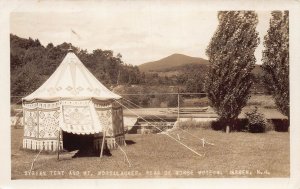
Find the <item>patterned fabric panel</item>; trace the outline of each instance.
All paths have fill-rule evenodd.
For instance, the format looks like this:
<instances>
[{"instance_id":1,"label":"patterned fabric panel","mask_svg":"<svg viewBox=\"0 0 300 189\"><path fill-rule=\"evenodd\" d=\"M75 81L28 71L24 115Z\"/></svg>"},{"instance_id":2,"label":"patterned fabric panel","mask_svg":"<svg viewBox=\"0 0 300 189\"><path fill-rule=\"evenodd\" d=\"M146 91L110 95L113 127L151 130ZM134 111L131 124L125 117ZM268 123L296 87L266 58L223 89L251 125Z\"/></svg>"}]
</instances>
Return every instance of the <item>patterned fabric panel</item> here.
<instances>
[{"instance_id":1,"label":"patterned fabric panel","mask_svg":"<svg viewBox=\"0 0 300 189\"><path fill-rule=\"evenodd\" d=\"M53 110L43 110L39 111L39 138L56 138L58 137L59 129L59 118L60 114L59 109Z\"/></svg>"},{"instance_id":2,"label":"patterned fabric panel","mask_svg":"<svg viewBox=\"0 0 300 189\"><path fill-rule=\"evenodd\" d=\"M23 106L24 108L29 109L37 109L35 108L44 109L50 109L59 108L60 104L57 100L56 102L40 102L28 103L24 103Z\"/></svg>"},{"instance_id":3,"label":"patterned fabric panel","mask_svg":"<svg viewBox=\"0 0 300 189\"><path fill-rule=\"evenodd\" d=\"M57 151L58 147L58 141L56 140L39 140L28 138L24 138L23 141L23 149L36 150L53 151ZM62 150L63 148L63 142L64 141L60 140L59 145L60 145L59 149Z\"/></svg>"},{"instance_id":4,"label":"patterned fabric panel","mask_svg":"<svg viewBox=\"0 0 300 189\"><path fill-rule=\"evenodd\" d=\"M38 115L37 110L28 110L24 109L24 136L31 137L37 137L38 129Z\"/></svg>"},{"instance_id":5,"label":"patterned fabric panel","mask_svg":"<svg viewBox=\"0 0 300 189\"><path fill-rule=\"evenodd\" d=\"M30 109L36 109L38 107L38 103L23 103L22 107L23 105L23 108Z\"/></svg>"},{"instance_id":6,"label":"patterned fabric panel","mask_svg":"<svg viewBox=\"0 0 300 189\"><path fill-rule=\"evenodd\" d=\"M112 118L112 112L111 108L100 108L102 109L97 108L96 110L98 115L98 117L102 126L104 131L106 131L106 135L109 136L113 136Z\"/></svg>"},{"instance_id":7,"label":"patterned fabric panel","mask_svg":"<svg viewBox=\"0 0 300 189\"><path fill-rule=\"evenodd\" d=\"M63 130L70 133L79 134L92 134L103 131L102 130L102 129L98 119L96 116L96 112L94 108L95 107L87 106L75 106L63 105L62 108L62 114L61 123L60 125L62 129Z\"/></svg>"},{"instance_id":8,"label":"patterned fabric panel","mask_svg":"<svg viewBox=\"0 0 300 189\"><path fill-rule=\"evenodd\" d=\"M95 108L108 108L112 107L112 104L108 101L95 101L94 104Z\"/></svg>"},{"instance_id":9,"label":"patterned fabric panel","mask_svg":"<svg viewBox=\"0 0 300 189\"><path fill-rule=\"evenodd\" d=\"M106 140L105 139L108 149L114 149L118 148L119 144L121 146L126 145L125 141L125 137L123 134L122 136L114 137L107 137ZM98 138L94 139L93 146L94 144L94 150L99 151L101 150L102 138Z\"/></svg>"},{"instance_id":10,"label":"patterned fabric panel","mask_svg":"<svg viewBox=\"0 0 300 189\"><path fill-rule=\"evenodd\" d=\"M121 107L117 109L113 109L113 125L114 135L116 135L123 134L124 130L123 121L123 114L122 107Z\"/></svg>"},{"instance_id":11,"label":"patterned fabric panel","mask_svg":"<svg viewBox=\"0 0 300 189\"><path fill-rule=\"evenodd\" d=\"M78 106L89 106L90 104L90 100L65 100L61 101L62 106L63 105Z\"/></svg>"},{"instance_id":12,"label":"patterned fabric panel","mask_svg":"<svg viewBox=\"0 0 300 189\"><path fill-rule=\"evenodd\" d=\"M55 102L49 103L50 102L44 103L39 102L38 104L38 108L41 109L52 109L59 108L60 107L60 103L59 102Z\"/></svg>"}]
</instances>

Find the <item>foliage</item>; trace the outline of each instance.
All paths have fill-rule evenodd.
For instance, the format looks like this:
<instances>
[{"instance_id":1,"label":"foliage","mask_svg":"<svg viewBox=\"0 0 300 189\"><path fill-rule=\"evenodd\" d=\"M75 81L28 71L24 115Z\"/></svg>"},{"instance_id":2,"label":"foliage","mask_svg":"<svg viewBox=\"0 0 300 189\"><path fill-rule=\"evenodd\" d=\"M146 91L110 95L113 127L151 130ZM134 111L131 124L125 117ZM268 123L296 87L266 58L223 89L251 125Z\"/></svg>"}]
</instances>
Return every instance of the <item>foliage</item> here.
<instances>
[{"instance_id":1,"label":"foliage","mask_svg":"<svg viewBox=\"0 0 300 189\"><path fill-rule=\"evenodd\" d=\"M178 95L170 95L167 99L167 103L168 107L178 107ZM179 94L179 105L180 107L183 103L183 99Z\"/></svg>"},{"instance_id":2,"label":"foliage","mask_svg":"<svg viewBox=\"0 0 300 189\"><path fill-rule=\"evenodd\" d=\"M274 100L271 95L267 95L255 94L257 95L252 95L250 99L248 100L247 105L248 106L255 106L267 109L276 109L276 106Z\"/></svg>"},{"instance_id":3,"label":"foliage","mask_svg":"<svg viewBox=\"0 0 300 189\"><path fill-rule=\"evenodd\" d=\"M264 72L264 82L273 95L276 104L279 110L285 115L289 116L289 61L289 15L288 11L280 12L282 11L273 11L272 16L270 22L270 27L267 34L264 38L264 44L263 57L262 59L263 63L262 67Z\"/></svg>"},{"instance_id":4,"label":"foliage","mask_svg":"<svg viewBox=\"0 0 300 189\"><path fill-rule=\"evenodd\" d=\"M207 65L189 64L184 66L183 69L183 73L178 76L179 83L185 86L186 86L186 88L184 92L189 93L202 93L204 90L205 74L202 73L207 73L208 69L208 67ZM198 96L200 95L195 95Z\"/></svg>"},{"instance_id":5,"label":"foliage","mask_svg":"<svg viewBox=\"0 0 300 189\"><path fill-rule=\"evenodd\" d=\"M248 119L248 123L246 127L246 130L253 133L260 133L265 132L266 128L266 120L263 114L258 112L258 108L256 106L252 111L244 113L246 114L246 118Z\"/></svg>"},{"instance_id":6,"label":"foliage","mask_svg":"<svg viewBox=\"0 0 300 189\"><path fill-rule=\"evenodd\" d=\"M55 46L51 43L50 43L45 47L40 44L39 40L26 39L10 34L11 51L10 55L11 59L10 69L11 67L11 96L24 96L36 90L41 84L45 82L58 66L66 55L68 49L71 47L85 65L95 76L98 79L106 85L109 86L117 84L138 84L144 82L144 75L139 70L137 66L127 65L123 63L121 54L114 55L112 51L108 50L95 49L92 53L88 53L87 50L82 50L67 43L63 43L59 45Z\"/></svg>"},{"instance_id":7,"label":"foliage","mask_svg":"<svg viewBox=\"0 0 300 189\"><path fill-rule=\"evenodd\" d=\"M114 92L122 94L127 106L136 108L137 107L130 103L131 102L133 103L144 108L149 107L177 107L178 103L178 100L177 95L173 94L161 94L164 93L174 93L178 91L173 87L152 86L144 85L128 85L124 86L120 85L113 89ZM180 105L182 105L184 100L181 96L180 99ZM129 100L130 102L128 102L125 100ZM148 92L148 95L144 95L147 94Z\"/></svg>"},{"instance_id":8,"label":"foliage","mask_svg":"<svg viewBox=\"0 0 300 189\"><path fill-rule=\"evenodd\" d=\"M220 11L218 15L219 23L217 30L212 38L208 47L207 48L206 53L209 58L210 66L209 71L207 75L205 87L212 106L218 114L222 122L224 122L224 126L228 125L232 127L234 123L250 96L250 89L253 82L253 74L251 73L254 68L256 59L255 60L254 51L259 43L258 32L255 30L258 22L257 15L254 11Z\"/></svg>"},{"instance_id":9,"label":"foliage","mask_svg":"<svg viewBox=\"0 0 300 189\"><path fill-rule=\"evenodd\" d=\"M191 64L186 64L169 68L161 69L162 70L151 71L145 72L143 76L143 81L148 85L154 86L157 85L179 86L183 86L186 88L182 91L188 93L200 93L204 91L204 87L205 73L207 72L208 68L208 64L203 64L189 63ZM196 95L189 95L192 96L198 96Z\"/></svg>"}]
</instances>

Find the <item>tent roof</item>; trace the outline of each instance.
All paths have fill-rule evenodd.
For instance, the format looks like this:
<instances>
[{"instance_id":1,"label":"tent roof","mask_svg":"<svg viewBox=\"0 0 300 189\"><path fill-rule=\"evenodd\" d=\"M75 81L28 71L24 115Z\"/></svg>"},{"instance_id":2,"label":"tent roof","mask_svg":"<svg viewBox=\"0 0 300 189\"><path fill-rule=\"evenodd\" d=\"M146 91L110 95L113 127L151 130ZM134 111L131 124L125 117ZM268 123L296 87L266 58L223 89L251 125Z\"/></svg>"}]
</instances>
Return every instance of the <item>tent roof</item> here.
<instances>
[{"instance_id":1,"label":"tent roof","mask_svg":"<svg viewBox=\"0 0 300 189\"><path fill-rule=\"evenodd\" d=\"M93 98L101 100L118 99L122 97L112 92L96 79L96 77L88 70L74 53L70 51L56 70L48 79L44 84L31 94L22 99L26 101L30 101L35 99L46 100L71 99L88 99Z\"/></svg>"}]
</instances>

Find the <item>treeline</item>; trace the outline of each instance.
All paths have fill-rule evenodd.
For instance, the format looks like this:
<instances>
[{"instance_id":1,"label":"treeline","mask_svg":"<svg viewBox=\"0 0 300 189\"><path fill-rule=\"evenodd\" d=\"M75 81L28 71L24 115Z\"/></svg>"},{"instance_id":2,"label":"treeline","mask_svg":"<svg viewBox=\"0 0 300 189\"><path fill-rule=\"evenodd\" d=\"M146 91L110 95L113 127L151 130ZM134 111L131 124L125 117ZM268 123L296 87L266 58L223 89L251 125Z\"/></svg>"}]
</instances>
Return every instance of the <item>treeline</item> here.
<instances>
[{"instance_id":1,"label":"treeline","mask_svg":"<svg viewBox=\"0 0 300 189\"><path fill-rule=\"evenodd\" d=\"M140 71L138 67L133 65L127 64L122 61L122 55L118 54L114 56L113 51L97 49L90 53L86 50L81 49L68 43L63 43L59 45L55 46L51 43L43 46L38 39L27 39L21 38L12 34L10 36L10 54L11 62L10 66L11 70L11 96L17 96L16 99L29 94L35 90L47 80L63 60L69 48L71 47L78 57L95 76L100 81L109 88L118 85L136 85L159 86L163 85L172 86L180 86L184 88L181 92L202 92L204 84L204 77L208 67L205 65L194 65L196 64L187 65L176 68L178 70L178 74L170 76L150 72L145 73Z\"/></svg>"},{"instance_id":2,"label":"treeline","mask_svg":"<svg viewBox=\"0 0 300 189\"><path fill-rule=\"evenodd\" d=\"M28 39L21 38L12 34L10 36L10 45L11 50L10 54L11 62L10 66L11 72L11 96L24 96L34 91L35 90L48 79L62 61L66 54L68 49L71 47L79 58L85 65L95 76L99 80L108 87L118 84L140 84L145 83L145 74L140 72L137 66L128 65L123 62L121 54L114 55L112 50L103 50L99 49L95 50L91 53L73 46L71 44L65 43L55 46L51 42L45 47L41 44L39 40L30 38Z\"/></svg>"},{"instance_id":3,"label":"treeline","mask_svg":"<svg viewBox=\"0 0 300 189\"><path fill-rule=\"evenodd\" d=\"M141 72L138 67L123 62L121 54L114 55L113 51L97 49L90 53L86 50L75 47L68 43L63 43L59 45L55 46L51 43L43 46L38 39L27 39L21 38L12 34L10 36L10 54L11 62L10 66L11 70L11 94L13 103L22 97L31 93L44 83L61 63L69 48L71 47L79 58L98 80L111 89L119 85L137 85L152 86L156 89L151 88L155 91L157 91L163 86L172 86L180 88L180 92L191 93L200 93L204 91L205 77L208 71L208 64L189 64L175 67L164 70L153 72ZM166 89L164 92L175 92L165 87L162 87ZM257 77L257 81L254 86L255 86L259 83L261 79ZM171 72L176 72L176 74L167 74ZM189 95L192 97L198 95Z\"/></svg>"},{"instance_id":4,"label":"treeline","mask_svg":"<svg viewBox=\"0 0 300 189\"><path fill-rule=\"evenodd\" d=\"M179 92L192 93L199 93L203 92L204 88L205 76L208 70L208 65L204 64L185 64L187 65L177 66L172 68L164 69L160 71L150 72L146 74L146 80L148 84L153 85L160 85L177 86L181 86L181 88L184 88ZM172 73L174 74L167 74L171 72L176 72L176 74ZM151 80L149 79L152 78Z\"/></svg>"}]
</instances>

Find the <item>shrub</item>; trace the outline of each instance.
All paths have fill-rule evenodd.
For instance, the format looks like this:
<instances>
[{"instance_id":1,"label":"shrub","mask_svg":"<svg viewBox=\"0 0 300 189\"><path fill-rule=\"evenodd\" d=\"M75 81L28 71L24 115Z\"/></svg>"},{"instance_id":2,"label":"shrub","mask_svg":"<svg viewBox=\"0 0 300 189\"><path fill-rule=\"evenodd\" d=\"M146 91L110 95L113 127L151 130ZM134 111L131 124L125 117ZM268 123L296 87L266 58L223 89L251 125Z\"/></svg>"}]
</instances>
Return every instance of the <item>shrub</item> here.
<instances>
[{"instance_id":1,"label":"shrub","mask_svg":"<svg viewBox=\"0 0 300 189\"><path fill-rule=\"evenodd\" d=\"M275 126L272 120L270 120L266 121L266 123L265 132L270 131L274 131L275 130Z\"/></svg>"},{"instance_id":2,"label":"shrub","mask_svg":"<svg viewBox=\"0 0 300 189\"><path fill-rule=\"evenodd\" d=\"M223 123L219 120L215 120L217 121L212 121L211 128L214 130L219 131L223 129Z\"/></svg>"},{"instance_id":3,"label":"shrub","mask_svg":"<svg viewBox=\"0 0 300 189\"><path fill-rule=\"evenodd\" d=\"M289 120L287 119L274 119L272 120L273 126L275 131L282 132L288 132L289 126Z\"/></svg>"},{"instance_id":4,"label":"shrub","mask_svg":"<svg viewBox=\"0 0 300 189\"><path fill-rule=\"evenodd\" d=\"M266 120L263 114L258 112L258 108L256 106L255 109L249 112L245 113L248 120L248 123L246 127L246 130L252 133L261 133L266 131Z\"/></svg>"}]
</instances>

